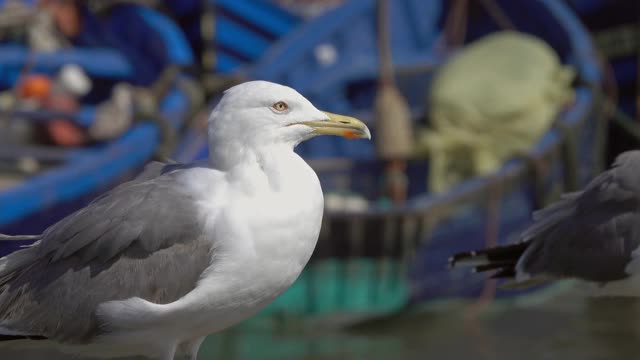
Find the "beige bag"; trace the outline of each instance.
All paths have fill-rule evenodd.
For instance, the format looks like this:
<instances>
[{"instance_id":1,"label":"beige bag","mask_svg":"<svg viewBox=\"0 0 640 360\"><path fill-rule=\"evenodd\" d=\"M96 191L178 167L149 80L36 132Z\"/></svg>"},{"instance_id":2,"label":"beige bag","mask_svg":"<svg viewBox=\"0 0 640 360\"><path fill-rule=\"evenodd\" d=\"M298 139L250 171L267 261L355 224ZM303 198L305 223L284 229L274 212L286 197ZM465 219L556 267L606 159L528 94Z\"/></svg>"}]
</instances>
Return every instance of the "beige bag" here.
<instances>
[{"instance_id":1,"label":"beige bag","mask_svg":"<svg viewBox=\"0 0 640 360\"><path fill-rule=\"evenodd\" d=\"M517 155L527 152L546 132L563 106L572 100L574 95L571 85L575 73L571 67L562 65L555 51L543 41L531 35L510 31L489 34L465 47L436 73L429 95L429 115L432 128L421 132L418 141L418 151L423 155L427 154L431 159L430 190L436 192L441 192L470 177L486 175L499 169L504 162Z\"/></svg>"}]
</instances>

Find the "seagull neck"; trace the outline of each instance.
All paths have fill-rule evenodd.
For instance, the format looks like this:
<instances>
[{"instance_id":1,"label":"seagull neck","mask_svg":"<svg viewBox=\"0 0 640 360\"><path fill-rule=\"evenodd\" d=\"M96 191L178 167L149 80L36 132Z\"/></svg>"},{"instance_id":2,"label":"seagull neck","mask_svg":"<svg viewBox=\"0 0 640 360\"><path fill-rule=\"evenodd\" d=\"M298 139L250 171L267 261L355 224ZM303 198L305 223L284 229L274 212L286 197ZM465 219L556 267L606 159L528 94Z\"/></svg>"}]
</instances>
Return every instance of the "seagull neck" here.
<instances>
[{"instance_id":1,"label":"seagull neck","mask_svg":"<svg viewBox=\"0 0 640 360\"><path fill-rule=\"evenodd\" d=\"M288 144L270 144L253 147L247 147L246 145L237 143L227 143L222 146L210 146L210 163L212 167L224 171L230 171L239 166L255 165L265 170L272 168L279 162L288 160L288 158L296 155L293 151L293 146Z\"/></svg>"}]
</instances>

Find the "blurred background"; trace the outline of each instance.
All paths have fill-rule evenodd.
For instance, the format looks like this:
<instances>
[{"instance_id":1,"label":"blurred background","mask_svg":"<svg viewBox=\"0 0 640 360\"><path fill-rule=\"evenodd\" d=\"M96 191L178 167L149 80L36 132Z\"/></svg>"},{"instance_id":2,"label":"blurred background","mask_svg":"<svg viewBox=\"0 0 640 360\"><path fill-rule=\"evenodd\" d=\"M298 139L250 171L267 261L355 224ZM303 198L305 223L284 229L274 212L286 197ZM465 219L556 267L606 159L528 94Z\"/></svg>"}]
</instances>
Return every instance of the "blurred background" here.
<instances>
[{"instance_id":1,"label":"blurred background","mask_svg":"<svg viewBox=\"0 0 640 360\"><path fill-rule=\"evenodd\" d=\"M455 252L512 242L531 221L531 212L553 202L561 193L580 189L622 151L639 147L640 135L639 117L640 3L628 0L101 0L0 0L0 234L35 234L84 205L103 192L135 176L151 160L193 161L207 157L206 117L227 87L254 78L293 86L320 109L359 117L372 128L374 142L320 136L296 148L317 172L325 192L326 209L321 237L312 261L293 287L254 319L206 340L200 359L422 359L430 355L454 359L624 359L636 356L634 345L640 338L638 305L631 299L586 301L572 282L513 290L466 270L447 270L447 258ZM0 242L0 256L7 255L27 242Z\"/></svg>"}]
</instances>

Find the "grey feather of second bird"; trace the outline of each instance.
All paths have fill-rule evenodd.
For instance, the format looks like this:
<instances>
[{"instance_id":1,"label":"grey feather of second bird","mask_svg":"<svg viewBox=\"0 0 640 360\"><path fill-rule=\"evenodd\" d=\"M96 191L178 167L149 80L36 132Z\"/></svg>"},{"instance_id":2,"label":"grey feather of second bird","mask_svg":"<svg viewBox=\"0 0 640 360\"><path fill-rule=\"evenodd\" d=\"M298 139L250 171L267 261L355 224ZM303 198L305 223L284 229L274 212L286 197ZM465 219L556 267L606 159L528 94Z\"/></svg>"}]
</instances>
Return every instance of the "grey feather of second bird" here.
<instances>
[{"instance_id":1,"label":"grey feather of second bird","mask_svg":"<svg viewBox=\"0 0 640 360\"><path fill-rule=\"evenodd\" d=\"M618 156L611 168L597 176L584 190L564 195L560 201L534 214L534 223L522 236L522 240L531 243L519 260L516 269L518 273L530 276L541 275L550 275L558 277L573 277L595 282L607 282L624 279L632 274L635 263L639 261L636 251L640 245L640 151L629 151Z\"/></svg>"}]
</instances>

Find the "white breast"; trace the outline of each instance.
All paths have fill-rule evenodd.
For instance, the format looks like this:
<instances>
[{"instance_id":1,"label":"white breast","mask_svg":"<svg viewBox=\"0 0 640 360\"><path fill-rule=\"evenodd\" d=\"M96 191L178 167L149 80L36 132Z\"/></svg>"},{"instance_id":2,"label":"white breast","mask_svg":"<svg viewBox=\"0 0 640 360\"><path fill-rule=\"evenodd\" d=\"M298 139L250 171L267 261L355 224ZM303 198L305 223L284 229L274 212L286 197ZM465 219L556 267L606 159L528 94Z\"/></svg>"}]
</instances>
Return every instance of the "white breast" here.
<instances>
[{"instance_id":1,"label":"white breast","mask_svg":"<svg viewBox=\"0 0 640 360\"><path fill-rule=\"evenodd\" d=\"M231 182L234 202L227 204L224 213L220 214L213 225L212 233L218 246L213 255L212 264L196 289L188 297L199 304L199 308L203 310L198 316L206 332L218 331L245 319L256 313L281 295L298 277L311 256L317 241L322 220L323 206L323 195L317 176L309 166L293 152L289 151L289 158L244 169L242 182L237 177Z\"/></svg>"},{"instance_id":2,"label":"white breast","mask_svg":"<svg viewBox=\"0 0 640 360\"><path fill-rule=\"evenodd\" d=\"M288 288L299 275L308 261L315 247L321 226L323 210L323 200L322 191L316 175L309 166L296 155L292 153L292 158L282 162L277 169L264 169L269 173L271 190L266 192L255 201L251 215L251 233L253 249L261 268L255 276L263 278L264 284L279 294Z\"/></svg>"}]
</instances>

